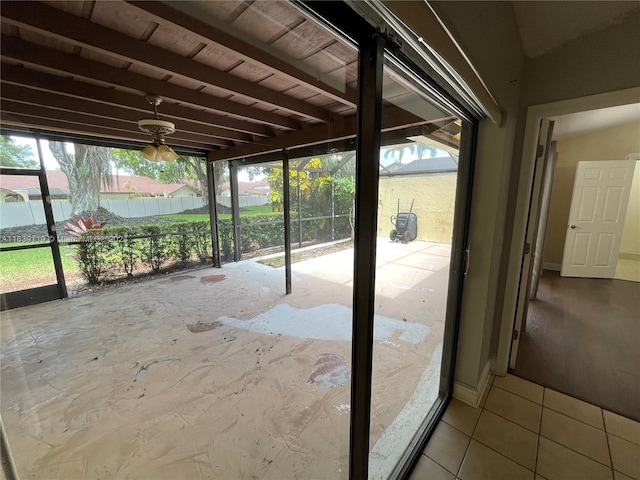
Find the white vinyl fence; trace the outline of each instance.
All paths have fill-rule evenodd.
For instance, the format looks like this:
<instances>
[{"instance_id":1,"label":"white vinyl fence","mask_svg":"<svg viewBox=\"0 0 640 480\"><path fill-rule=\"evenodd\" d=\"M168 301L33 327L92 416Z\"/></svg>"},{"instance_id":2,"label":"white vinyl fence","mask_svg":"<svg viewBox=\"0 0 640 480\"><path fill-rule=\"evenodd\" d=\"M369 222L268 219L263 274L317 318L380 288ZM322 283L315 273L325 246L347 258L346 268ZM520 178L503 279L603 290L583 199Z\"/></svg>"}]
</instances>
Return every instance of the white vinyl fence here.
<instances>
[{"instance_id":1,"label":"white vinyl fence","mask_svg":"<svg viewBox=\"0 0 640 480\"><path fill-rule=\"evenodd\" d=\"M259 206L264 205L268 203L268 199L267 195L239 195L239 204L241 208L251 206ZM231 197L227 196L217 195L217 202L222 205L229 207L231 207Z\"/></svg>"},{"instance_id":2,"label":"white vinyl fence","mask_svg":"<svg viewBox=\"0 0 640 480\"><path fill-rule=\"evenodd\" d=\"M152 198L117 200L101 200L101 206L113 213L125 218L151 216L178 213L204 206L203 197L187 197L169 198L157 197ZM29 202L18 202L0 203L0 228L7 228L28 225L46 224L43 206L40 201L31 201ZM55 221L68 220L71 215L71 203L67 201L53 201L52 205ZM267 201L267 195L239 196L240 207L264 205ZM217 196L217 202L230 208L231 204L231 198L227 196Z\"/></svg>"},{"instance_id":3,"label":"white vinyl fence","mask_svg":"<svg viewBox=\"0 0 640 480\"><path fill-rule=\"evenodd\" d=\"M202 197L190 197L168 198L157 197L153 198L118 200L101 200L100 205L114 214L127 218L179 213L185 210L202 207L204 203ZM4 228L28 225L46 224L43 205L40 201L31 201L29 202L22 202L0 203L0 227ZM55 221L68 220L71 215L71 203L67 201L52 201L52 207Z\"/></svg>"}]
</instances>

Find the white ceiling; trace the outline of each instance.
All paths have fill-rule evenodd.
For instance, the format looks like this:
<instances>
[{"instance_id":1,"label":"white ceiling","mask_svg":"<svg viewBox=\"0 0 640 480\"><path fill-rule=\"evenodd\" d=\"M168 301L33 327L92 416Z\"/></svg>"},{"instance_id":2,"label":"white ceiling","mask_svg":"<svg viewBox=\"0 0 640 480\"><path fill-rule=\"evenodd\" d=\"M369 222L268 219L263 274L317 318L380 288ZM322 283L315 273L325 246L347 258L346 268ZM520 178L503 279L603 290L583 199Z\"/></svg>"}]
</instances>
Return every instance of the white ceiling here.
<instances>
[{"instance_id":1,"label":"white ceiling","mask_svg":"<svg viewBox=\"0 0 640 480\"><path fill-rule=\"evenodd\" d=\"M640 121L640 103L632 104L596 110L587 111L550 118L555 121L553 134L553 138L557 140L586 134L590 132L612 127L635 121ZM640 129L637 134L640 136Z\"/></svg>"},{"instance_id":2,"label":"white ceiling","mask_svg":"<svg viewBox=\"0 0 640 480\"><path fill-rule=\"evenodd\" d=\"M524 50L527 57L532 58L548 52L571 40L592 32L602 29L619 22L634 12L640 9L640 2L636 1L513 1L512 3Z\"/></svg>"}]
</instances>

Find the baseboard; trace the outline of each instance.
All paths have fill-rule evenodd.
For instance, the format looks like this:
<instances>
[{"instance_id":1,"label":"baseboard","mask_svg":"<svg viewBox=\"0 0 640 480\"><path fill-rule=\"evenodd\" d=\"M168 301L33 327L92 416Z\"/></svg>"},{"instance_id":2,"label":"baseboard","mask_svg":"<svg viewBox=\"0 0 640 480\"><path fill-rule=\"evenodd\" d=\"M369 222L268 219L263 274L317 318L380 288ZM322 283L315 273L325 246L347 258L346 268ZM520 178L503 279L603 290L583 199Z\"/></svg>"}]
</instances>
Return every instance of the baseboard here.
<instances>
[{"instance_id":1,"label":"baseboard","mask_svg":"<svg viewBox=\"0 0 640 480\"><path fill-rule=\"evenodd\" d=\"M454 380L453 397L473 407L478 407L486 389L489 387L490 371L490 362L487 362L481 374L477 387L472 387Z\"/></svg>"},{"instance_id":2,"label":"baseboard","mask_svg":"<svg viewBox=\"0 0 640 480\"><path fill-rule=\"evenodd\" d=\"M618 258L623 259L636 261L640 261L640 254L631 253L619 252ZM543 269L553 271L561 271L562 264L547 262L543 262Z\"/></svg>"}]
</instances>

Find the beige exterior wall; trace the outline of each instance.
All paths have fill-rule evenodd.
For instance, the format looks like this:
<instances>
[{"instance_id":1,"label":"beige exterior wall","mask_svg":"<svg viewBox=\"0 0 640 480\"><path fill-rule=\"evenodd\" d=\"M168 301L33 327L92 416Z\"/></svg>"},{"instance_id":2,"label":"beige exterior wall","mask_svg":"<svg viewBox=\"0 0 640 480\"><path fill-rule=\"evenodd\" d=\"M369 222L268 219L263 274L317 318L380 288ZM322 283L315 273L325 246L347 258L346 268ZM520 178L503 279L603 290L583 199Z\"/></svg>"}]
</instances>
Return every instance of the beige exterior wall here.
<instances>
[{"instance_id":1,"label":"beige exterior wall","mask_svg":"<svg viewBox=\"0 0 640 480\"><path fill-rule=\"evenodd\" d=\"M390 220L391 215L397 215L398 199L400 199L400 212L408 212L413 198L415 200L412 212L417 215L418 223L418 240L450 244L452 236L453 219L457 176L453 174L442 175L381 177L379 184L379 201L378 236L388 237L390 232L394 227Z\"/></svg>"},{"instance_id":2,"label":"beige exterior wall","mask_svg":"<svg viewBox=\"0 0 640 480\"><path fill-rule=\"evenodd\" d=\"M562 264L565 237L576 169L579 161L621 160L631 153L640 152L640 120L615 127L601 130L585 135L557 141L558 159L554 176L543 258L544 262L555 264ZM620 252L626 253L640 254L640 186L636 185L632 191ZM638 183L638 168L636 168L636 184Z\"/></svg>"}]
</instances>

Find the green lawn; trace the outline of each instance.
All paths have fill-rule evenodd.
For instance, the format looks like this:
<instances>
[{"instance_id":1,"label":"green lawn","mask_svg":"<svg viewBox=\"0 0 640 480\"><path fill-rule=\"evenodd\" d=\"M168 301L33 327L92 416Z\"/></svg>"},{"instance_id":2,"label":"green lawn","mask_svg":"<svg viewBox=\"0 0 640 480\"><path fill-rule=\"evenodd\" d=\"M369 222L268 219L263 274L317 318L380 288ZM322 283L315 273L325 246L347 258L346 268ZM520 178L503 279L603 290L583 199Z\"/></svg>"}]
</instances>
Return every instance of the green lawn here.
<instances>
[{"instance_id":1,"label":"green lawn","mask_svg":"<svg viewBox=\"0 0 640 480\"><path fill-rule=\"evenodd\" d=\"M34 279L49 275L54 273L53 261L50 248L45 247L33 249L4 252L0 252L0 282L5 282ZM61 246L61 254L64 271L67 273L79 271L78 263L72 258L74 251L73 247ZM209 214L173 214L169 215L162 215L162 217L185 221L209 221ZM242 217L272 213L271 207L267 205L241 208ZM231 218L231 214L219 214L219 219L226 219ZM3 247L14 246L23 244L7 243Z\"/></svg>"},{"instance_id":2,"label":"green lawn","mask_svg":"<svg viewBox=\"0 0 640 480\"><path fill-rule=\"evenodd\" d=\"M261 206L244 207L240 209L240 217L246 217L273 213L272 207L268 205ZM190 221L194 222L199 221L209 221L209 214L173 214L163 215L160 217L184 221ZM230 219L232 214L225 213L219 213L218 215L219 219Z\"/></svg>"},{"instance_id":3,"label":"green lawn","mask_svg":"<svg viewBox=\"0 0 640 480\"><path fill-rule=\"evenodd\" d=\"M5 252L0 252L0 282L7 282L18 278L25 279L29 279L38 278L55 272L51 250L48 246L42 248L38 248ZM73 254L72 247L60 247L63 266L65 272L79 271L79 269L76 261L68 256ZM19 244L2 244L3 247L14 246Z\"/></svg>"},{"instance_id":4,"label":"green lawn","mask_svg":"<svg viewBox=\"0 0 640 480\"><path fill-rule=\"evenodd\" d=\"M269 205L263 205L261 206L256 206L244 207L240 209L240 214L244 216L259 215L268 214L273 213L273 208Z\"/></svg>"}]
</instances>

